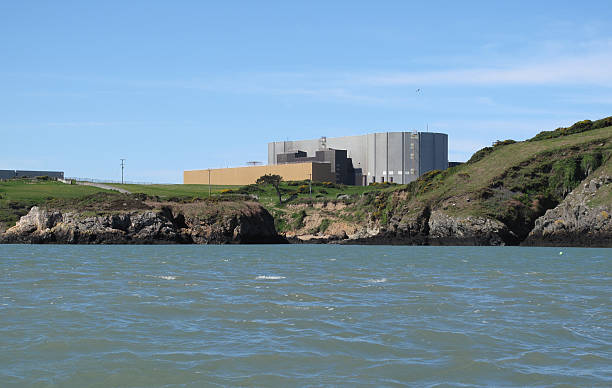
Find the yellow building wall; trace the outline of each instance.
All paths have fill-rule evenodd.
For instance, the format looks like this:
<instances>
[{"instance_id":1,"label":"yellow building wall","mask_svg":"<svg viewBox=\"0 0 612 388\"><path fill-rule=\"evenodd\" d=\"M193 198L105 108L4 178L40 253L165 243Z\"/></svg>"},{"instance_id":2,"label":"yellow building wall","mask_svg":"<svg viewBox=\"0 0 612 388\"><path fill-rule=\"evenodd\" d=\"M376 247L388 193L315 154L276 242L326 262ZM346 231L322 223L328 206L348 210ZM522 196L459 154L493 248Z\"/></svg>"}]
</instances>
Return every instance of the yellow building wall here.
<instances>
[{"instance_id":1,"label":"yellow building wall","mask_svg":"<svg viewBox=\"0 0 612 388\"><path fill-rule=\"evenodd\" d=\"M335 182L335 176L331 171L331 167L329 163L314 163L298 163L274 165L256 166L203 170L196 170L184 171L184 184L208 184L210 175L210 184L215 185L245 185L255 183L258 178L266 174L279 175L286 181L310 179L312 173L312 180L320 182L326 181Z\"/></svg>"}]
</instances>

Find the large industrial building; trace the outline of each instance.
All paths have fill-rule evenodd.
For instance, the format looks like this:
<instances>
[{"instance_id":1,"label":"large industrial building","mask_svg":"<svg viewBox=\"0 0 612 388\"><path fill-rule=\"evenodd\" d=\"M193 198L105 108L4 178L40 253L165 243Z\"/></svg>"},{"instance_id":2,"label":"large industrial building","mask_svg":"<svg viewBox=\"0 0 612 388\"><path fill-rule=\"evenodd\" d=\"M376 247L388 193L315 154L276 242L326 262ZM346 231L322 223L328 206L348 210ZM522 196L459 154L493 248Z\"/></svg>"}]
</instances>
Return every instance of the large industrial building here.
<instances>
[{"instance_id":1,"label":"large industrial building","mask_svg":"<svg viewBox=\"0 0 612 388\"><path fill-rule=\"evenodd\" d=\"M243 185L254 183L257 178L265 174L276 174L282 176L284 180L299 180L328 181L352 185L366 185L375 182L409 183L428 171L437 169L442 170L448 168L448 135L440 133L420 132L384 132L364 135L306 140L273 142L268 144L268 165L247 167L184 171L184 183L189 184Z\"/></svg>"},{"instance_id":2,"label":"large industrial building","mask_svg":"<svg viewBox=\"0 0 612 388\"><path fill-rule=\"evenodd\" d=\"M347 151L347 158L351 159L355 176L353 185L366 185L373 182L385 182L408 183L416 179L423 174L434 169L445 170L448 166L448 135L440 133L420 132L384 132L363 135L332 138L324 138L308 140L273 142L268 144L268 164L279 164L283 154L301 151L309 155L315 155L317 151L330 149Z\"/></svg>"}]
</instances>

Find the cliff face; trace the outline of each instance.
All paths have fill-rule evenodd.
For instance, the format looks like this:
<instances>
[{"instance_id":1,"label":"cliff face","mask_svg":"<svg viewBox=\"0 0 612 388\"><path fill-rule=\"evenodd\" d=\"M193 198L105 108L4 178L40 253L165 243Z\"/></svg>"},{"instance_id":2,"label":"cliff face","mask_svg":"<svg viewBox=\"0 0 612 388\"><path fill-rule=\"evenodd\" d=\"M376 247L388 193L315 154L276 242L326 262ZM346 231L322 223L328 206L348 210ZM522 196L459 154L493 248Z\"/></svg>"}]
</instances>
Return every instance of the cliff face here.
<instances>
[{"instance_id":1,"label":"cliff face","mask_svg":"<svg viewBox=\"0 0 612 388\"><path fill-rule=\"evenodd\" d=\"M198 215L190 205L163 206L149 210L126 211L113 214L106 214L87 216L77 211L66 211L33 207L27 215L22 217L16 225L0 235L0 243L49 243L72 244L145 244L190 243L205 244L248 243L281 243L286 241L276 233L272 216L257 203L243 203L232 209L226 209L222 212L210 212ZM207 204L206 207L215 207L216 204Z\"/></svg>"},{"instance_id":2,"label":"cliff face","mask_svg":"<svg viewBox=\"0 0 612 388\"><path fill-rule=\"evenodd\" d=\"M586 180L575 189L556 207L547 211L545 215L536 220L534 228L522 245L553 246L599 246L608 247L612 246L612 205L609 201L595 206L590 203L598 194L609 194L612 183L612 177L603 172L597 176Z\"/></svg>"},{"instance_id":3,"label":"cliff face","mask_svg":"<svg viewBox=\"0 0 612 388\"><path fill-rule=\"evenodd\" d=\"M409 211L405 208L400 207L388 213L389 221L384 225L371 213L364 214L363 218L346 221L347 215L359 208L362 204L343 206L330 202L325 204L303 205L295 208L302 210L308 210L301 227L291 230L286 234L290 241L300 243L369 244L411 245L505 245L507 240L515 237L502 222L490 218L469 216L463 217L451 216L440 210L432 210L427 206ZM395 193L396 200L400 202L404 200L404 193ZM322 224L326 224L326 229L320 230Z\"/></svg>"}]
</instances>

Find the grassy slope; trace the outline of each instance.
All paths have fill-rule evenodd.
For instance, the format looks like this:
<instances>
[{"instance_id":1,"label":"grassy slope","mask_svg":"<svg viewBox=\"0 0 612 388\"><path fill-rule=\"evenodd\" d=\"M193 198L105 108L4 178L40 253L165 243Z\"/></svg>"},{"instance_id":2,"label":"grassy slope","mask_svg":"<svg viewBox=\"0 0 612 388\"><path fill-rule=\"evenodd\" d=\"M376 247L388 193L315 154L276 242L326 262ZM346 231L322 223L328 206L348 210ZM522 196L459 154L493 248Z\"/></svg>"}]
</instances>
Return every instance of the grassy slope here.
<instances>
[{"instance_id":1,"label":"grassy slope","mask_svg":"<svg viewBox=\"0 0 612 388\"><path fill-rule=\"evenodd\" d=\"M386 199L386 207L381 214L396 215L416 215L427 207L455 216L484 216L501 221L514 233L514 237L508 236L508 244L516 244L523 240L532 228L536 219L555 206L586 177L588 169L583 166L594 158L604 165L599 168L612 168L612 126L564 136L535 141L528 141L494 147L489 154L476 162L468 163L443 171L428 173L402 190L406 193L405 201L390 197ZM610 201L609 188L605 188L599 196L599 201ZM389 217L381 218L383 226ZM596 169L600 164L594 163Z\"/></svg>"},{"instance_id":2,"label":"grassy slope","mask_svg":"<svg viewBox=\"0 0 612 388\"><path fill-rule=\"evenodd\" d=\"M32 206L42 204L51 199L71 199L84 197L104 190L98 188L87 186L68 185L61 183L48 181L12 180L12 181L0 182L0 224L4 223L7 226L11 226L22 216L26 214Z\"/></svg>"},{"instance_id":3,"label":"grassy slope","mask_svg":"<svg viewBox=\"0 0 612 388\"><path fill-rule=\"evenodd\" d=\"M520 165L535 158L540 154L552 152L552 156L544 156L553 159L562 157L563 150L573 147L585 147L586 144L600 141L605 142L604 148L610 149L612 138L612 126L578 134L533 142L520 142L501 147L474 164L464 164L452 169L440 179L439 184L433 184L431 189L419 195L418 201L430 201L439 203L444 200L453 197L472 196L492 185L496 179L515 167L520 168L529 167ZM475 201L466 204L455 211L462 213L479 215L486 212L482 202Z\"/></svg>"},{"instance_id":4,"label":"grassy slope","mask_svg":"<svg viewBox=\"0 0 612 388\"><path fill-rule=\"evenodd\" d=\"M592 207L603 205L607 205L608 206L612 205L612 183L608 183L600 188L592 199L587 203ZM600 172L609 176L612 176L612 160L609 160L605 165L601 167Z\"/></svg>"},{"instance_id":5,"label":"grassy slope","mask_svg":"<svg viewBox=\"0 0 612 388\"><path fill-rule=\"evenodd\" d=\"M141 193L162 198L181 197L197 197L201 198L208 197L209 187L207 184L186 184L164 185L159 184L149 185L127 184L107 184L110 186L121 188L123 188L133 193ZM211 185L210 191L214 194L226 189L236 188L236 186L216 185Z\"/></svg>"}]
</instances>

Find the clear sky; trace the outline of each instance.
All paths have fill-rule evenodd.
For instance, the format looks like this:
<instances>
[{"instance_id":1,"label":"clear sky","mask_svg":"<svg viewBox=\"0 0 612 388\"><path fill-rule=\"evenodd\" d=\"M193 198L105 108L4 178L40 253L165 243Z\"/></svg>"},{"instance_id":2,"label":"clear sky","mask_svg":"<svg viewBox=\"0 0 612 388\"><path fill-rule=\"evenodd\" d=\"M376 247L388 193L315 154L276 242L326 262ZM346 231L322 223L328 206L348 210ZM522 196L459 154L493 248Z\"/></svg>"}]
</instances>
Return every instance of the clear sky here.
<instances>
[{"instance_id":1,"label":"clear sky","mask_svg":"<svg viewBox=\"0 0 612 388\"><path fill-rule=\"evenodd\" d=\"M126 158L126 180L181 183L183 170L244 165L248 161L267 161L267 141L343 136L379 131L429 130L449 133L449 160L464 161L478 149L498 139L521 139L584 119L595 119L612 115L612 3L608 1L334 1L23 1L0 1L0 169L39 169L64 170L67 176L120 179L120 158Z\"/></svg>"}]
</instances>

